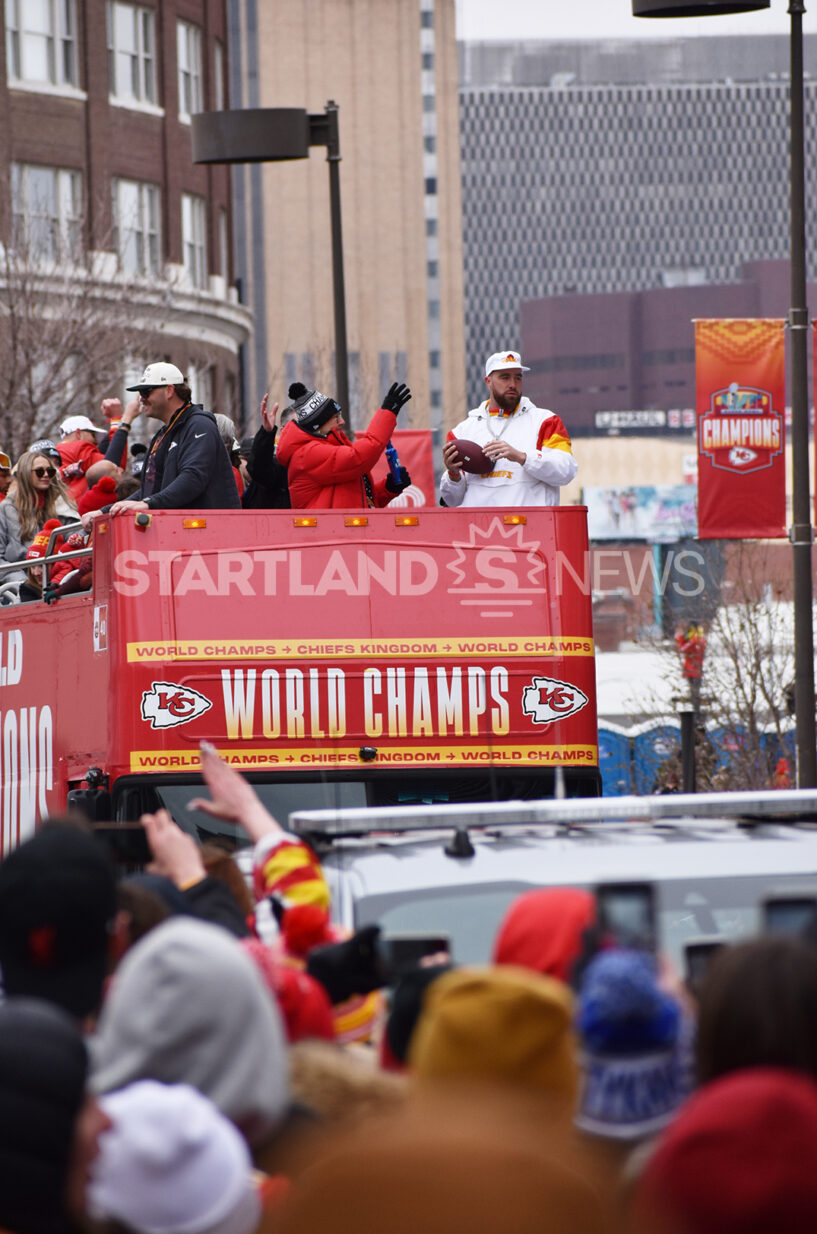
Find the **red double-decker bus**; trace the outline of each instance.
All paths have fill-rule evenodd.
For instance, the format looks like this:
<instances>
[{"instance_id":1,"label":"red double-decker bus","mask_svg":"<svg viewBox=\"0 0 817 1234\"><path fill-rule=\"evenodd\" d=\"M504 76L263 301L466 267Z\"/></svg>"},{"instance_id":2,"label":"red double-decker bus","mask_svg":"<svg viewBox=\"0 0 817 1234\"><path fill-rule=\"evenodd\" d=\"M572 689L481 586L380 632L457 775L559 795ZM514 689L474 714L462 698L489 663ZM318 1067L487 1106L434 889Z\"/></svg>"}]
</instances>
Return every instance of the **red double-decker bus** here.
<instances>
[{"instance_id":1,"label":"red double-decker bus","mask_svg":"<svg viewBox=\"0 0 817 1234\"><path fill-rule=\"evenodd\" d=\"M251 778L272 810L283 819L291 809L417 802L504 800L551 796L559 767L569 796L599 791L596 703L586 517L584 507L534 509L319 511L143 512L96 520L92 591L45 603L0 608L0 761L3 852L21 841L43 817L63 810L72 792L98 802L97 814L125 822L165 803L178 818L188 798L201 792L198 745L204 738Z\"/></svg>"}]
</instances>

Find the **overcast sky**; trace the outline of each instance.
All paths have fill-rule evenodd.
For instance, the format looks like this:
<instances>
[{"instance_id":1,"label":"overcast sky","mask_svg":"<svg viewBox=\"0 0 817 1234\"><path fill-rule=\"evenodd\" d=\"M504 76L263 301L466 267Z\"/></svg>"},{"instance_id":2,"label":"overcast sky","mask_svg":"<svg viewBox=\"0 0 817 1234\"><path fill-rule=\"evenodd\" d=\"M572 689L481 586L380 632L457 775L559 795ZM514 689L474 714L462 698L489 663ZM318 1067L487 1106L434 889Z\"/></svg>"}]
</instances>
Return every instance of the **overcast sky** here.
<instances>
[{"instance_id":1,"label":"overcast sky","mask_svg":"<svg viewBox=\"0 0 817 1234\"><path fill-rule=\"evenodd\" d=\"M787 0L771 0L771 8L734 17L712 16L706 18L660 19L633 18L631 0L456 0L458 38L463 39L604 39L654 37L672 38L706 35L789 33L790 25ZM803 28L806 33L817 33L817 0L812 0L804 17Z\"/></svg>"}]
</instances>

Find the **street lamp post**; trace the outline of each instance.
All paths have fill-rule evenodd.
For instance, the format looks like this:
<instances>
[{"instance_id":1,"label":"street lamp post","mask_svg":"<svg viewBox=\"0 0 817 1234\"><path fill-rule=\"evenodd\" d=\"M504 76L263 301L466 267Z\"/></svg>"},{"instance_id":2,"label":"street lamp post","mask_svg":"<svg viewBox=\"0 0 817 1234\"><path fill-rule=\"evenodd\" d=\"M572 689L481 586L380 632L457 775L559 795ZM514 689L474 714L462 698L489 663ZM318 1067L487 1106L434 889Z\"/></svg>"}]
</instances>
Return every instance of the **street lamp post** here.
<instances>
[{"instance_id":1,"label":"street lamp post","mask_svg":"<svg viewBox=\"0 0 817 1234\"><path fill-rule=\"evenodd\" d=\"M335 342L336 398L351 420L349 401L348 362L339 170L340 156L338 105L330 99L323 113L311 114L300 108L229 110L196 114L192 119L192 150L194 163L251 163L283 161L308 157L311 146L326 146L329 170Z\"/></svg>"},{"instance_id":2,"label":"street lamp post","mask_svg":"<svg viewBox=\"0 0 817 1234\"><path fill-rule=\"evenodd\" d=\"M806 292L805 175L803 59L802 17L805 11L805 0L788 0L791 23L790 48L790 242L791 296L789 317L792 418L791 433L792 455L792 525L789 533L793 548L795 648L795 699L798 787L817 787L817 736L815 725L814 648L812 612L812 526L809 465L809 419L807 365L808 315ZM644 17L687 17L737 13L770 8L770 0L632 0L633 15Z\"/></svg>"}]
</instances>

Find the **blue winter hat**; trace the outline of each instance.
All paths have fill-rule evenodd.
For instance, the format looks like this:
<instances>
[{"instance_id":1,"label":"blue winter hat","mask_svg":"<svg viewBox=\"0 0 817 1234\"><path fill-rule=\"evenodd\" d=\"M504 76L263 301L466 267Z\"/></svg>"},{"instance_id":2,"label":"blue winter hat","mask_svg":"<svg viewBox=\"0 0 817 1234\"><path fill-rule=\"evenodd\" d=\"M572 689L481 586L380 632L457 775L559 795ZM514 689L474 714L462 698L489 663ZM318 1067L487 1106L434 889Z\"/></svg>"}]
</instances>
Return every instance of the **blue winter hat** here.
<instances>
[{"instance_id":1,"label":"blue winter hat","mask_svg":"<svg viewBox=\"0 0 817 1234\"><path fill-rule=\"evenodd\" d=\"M636 1140L655 1133L668 1123L691 1088L692 1046L677 1002L658 988L654 960L643 952L617 949L600 952L587 967L581 987L577 1024L581 1045L582 1088L576 1124L583 1130L599 1136L620 1140Z\"/></svg>"},{"instance_id":2,"label":"blue winter hat","mask_svg":"<svg viewBox=\"0 0 817 1234\"><path fill-rule=\"evenodd\" d=\"M580 989L580 1005L577 1027L587 1047L592 1050L619 1055L636 1054L673 1045L678 1036L681 1014L677 1003L657 987L654 959L643 952L626 949L613 949L599 953L587 967Z\"/></svg>"}]
</instances>

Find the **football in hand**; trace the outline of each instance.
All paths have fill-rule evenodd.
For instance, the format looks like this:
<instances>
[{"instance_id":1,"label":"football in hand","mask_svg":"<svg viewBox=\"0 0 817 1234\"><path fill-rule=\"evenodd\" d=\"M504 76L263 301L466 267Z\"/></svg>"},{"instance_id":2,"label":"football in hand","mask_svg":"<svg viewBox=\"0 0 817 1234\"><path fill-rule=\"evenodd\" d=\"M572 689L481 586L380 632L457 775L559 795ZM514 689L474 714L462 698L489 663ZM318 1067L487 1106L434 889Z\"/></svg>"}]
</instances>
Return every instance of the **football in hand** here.
<instances>
[{"instance_id":1,"label":"football in hand","mask_svg":"<svg viewBox=\"0 0 817 1234\"><path fill-rule=\"evenodd\" d=\"M453 443L457 448L459 459L459 467L465 472L482 475L491 472L495 464L478 444L466 439L456 439Z\"/></svg>"}]
</instances>

